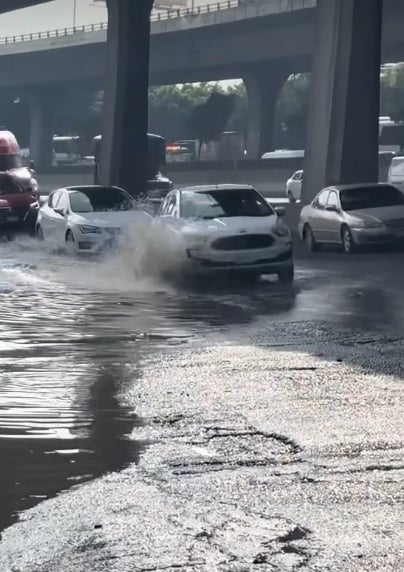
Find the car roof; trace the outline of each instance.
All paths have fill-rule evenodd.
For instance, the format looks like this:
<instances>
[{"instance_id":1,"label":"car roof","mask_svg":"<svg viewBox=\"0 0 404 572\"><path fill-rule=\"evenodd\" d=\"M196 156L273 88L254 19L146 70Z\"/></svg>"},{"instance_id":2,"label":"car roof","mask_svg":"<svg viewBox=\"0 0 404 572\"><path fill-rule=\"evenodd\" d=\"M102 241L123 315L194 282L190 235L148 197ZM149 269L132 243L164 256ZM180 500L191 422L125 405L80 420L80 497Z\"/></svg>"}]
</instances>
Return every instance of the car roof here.
<instances>
[{"instance_id":1,"label":"car roof","mask_svg":"<svg viewBox=\"0 0 404 572\"><path fill-rule=\"evenodd\" d=\"M335 190L337 191L352 190L356 189L367 188L370 186L376 187L380 186L383 187L387 186L392 187L394 186L386 182L385 183L381 182L376 183L372 182L368 182L370 183L360 183L352 184L336 185L330 186L323 189L319 192L326 191Z\"/></svg>"},{"instance_id":2,"label":"car roof","mask_svg":"<svg viewBox=\"0 0 404 572\"><path fill-rule=\"evenodd\" d=\"M185 187L178 189L182 192L183 191L199 193L206 192L215 191L238 190L251 190L255 191L256 190L253 186L249 185L233 184L220 184L216 185L200 185Z\"/></svg>"}]
</instances>

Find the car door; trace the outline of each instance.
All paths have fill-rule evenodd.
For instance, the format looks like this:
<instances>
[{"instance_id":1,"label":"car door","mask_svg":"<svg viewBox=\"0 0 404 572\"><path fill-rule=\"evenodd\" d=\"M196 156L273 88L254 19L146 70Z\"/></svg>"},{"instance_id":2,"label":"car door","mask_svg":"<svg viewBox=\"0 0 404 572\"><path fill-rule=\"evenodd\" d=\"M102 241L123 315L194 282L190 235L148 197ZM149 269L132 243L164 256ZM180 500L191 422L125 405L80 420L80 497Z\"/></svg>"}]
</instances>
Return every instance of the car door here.
<instances>
[{"instance_id":1,"label":"car door","mask_svg":"<svg viewBox=\"0 0 404 572\"><path fill-rule=\"evenodd\" d=\"M42 230L45 239L50 239L54 240L54 237L56 229L56 221L57 215L54 210L54 205L58 202L60 195L61 191L54 191L49 195L47 203L41 208L40 216L38 223Z\"/></svg>"},{"instance_id":2,"label":"car door","mask_svg":"<svg viewBox=\"0 0 404 572\"><path fill-rule=\"evenodd\" d=\"M65 240L67 224L67 218L69 211L69 201L66 190L61 190L58 197L54 204L53 210L55 215L54 219L54 232L55 240L58 244L63 245L65 244Z\"/></svg>"},{"instance_id":3,"label":"car door","mask_svg":"<svg viewBox=\"0 0 404 572\"><path fill-rule=\"evenodd\" d=\"M340 243L341 239L341 207L339 197L336 190L330 190L324 214L324 231L325 237L323 241Z\"/></svg>"},{"instance_id":4,"label":"car door","mask_svg":"<svg viewBox=\"0 0 404 572\"><path fill-rule=\"evenodd\" d=\"M301 195L301 181L302 173L301 171L297 171L293 176L291 182L290 181L290 186L293 196L295 199L299 199Z\"/></svg>"},{"instance_id":5,"label":"car door","mask_svg":"<svg viewBox=\"0 0 404 572\"><path fill-rule=\"evenodd\" d=\"M326 234L326 227L324 215L327 202L329 194L329 189L322 191L317 197L313 203L309 219L309 223L310 225L315 239L319 242L323 241Z\"/></svg>"}]
</instances>

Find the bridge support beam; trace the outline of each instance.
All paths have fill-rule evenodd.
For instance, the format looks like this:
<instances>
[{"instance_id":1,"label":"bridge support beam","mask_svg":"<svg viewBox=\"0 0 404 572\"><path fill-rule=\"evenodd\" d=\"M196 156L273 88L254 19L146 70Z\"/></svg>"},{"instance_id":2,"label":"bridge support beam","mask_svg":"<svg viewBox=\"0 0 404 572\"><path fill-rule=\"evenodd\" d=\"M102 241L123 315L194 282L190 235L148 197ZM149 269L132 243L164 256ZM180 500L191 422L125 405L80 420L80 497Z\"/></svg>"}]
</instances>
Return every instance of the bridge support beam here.
<instances>
[{"instance_id":1,"label":"bridge support beam","mask_svg":"<svg viewBox=\"0 0 404 572\"><path fill-rule=\"evenodd\" d=\"M105 94L103 144L100 177L101 183L121 186L134 196L143 192L146 186L147 168L148 91L149 79L150 19L153 0L107 0L108 16L107 80Z\"/></svg>"},{"instance_id":2,"label":"bridge support beam","mask_svg":"<svg viewBox=\"0 0 404 572\"><path fill-rule=\"evenodd\" d=\"M31 160L35 161L35 167L38 172L46 172L52 167L53 157L54 116L55 107L57 96L56 92L48 86L29 91L28 97L30 112L30 142L29 144Z\"/></svg>"},{"instance_id":3,"label":"bridge support beam","mask_svg":"<svg viewBox=\"0 0 404 572\"><path fill-rule=\"evenodd\" d=\"M269 65L261 65L249 71L244 75L243 80L247 91L248 107L247 156L252 159L257 159L261 157L263 153L273 150L274 146L274 139L275 119L278 99L283 86L291 73L286 67L276 67Z\"/></svg>"},{"instance_id":4,"label":"bridge support beam","mask_svg":"<svg viewBox=\"0 0 404 572\"><path fill-rule=\"evenodd\" d=\"M332 184L357 183L378 180L378 136L381 48L382 10L383 0L317 0L317 38L312 71L311 99L309 109L308 132L306 148L305 173L302 202L307 204L322 187Z\"/></svg>"}]
</instances>

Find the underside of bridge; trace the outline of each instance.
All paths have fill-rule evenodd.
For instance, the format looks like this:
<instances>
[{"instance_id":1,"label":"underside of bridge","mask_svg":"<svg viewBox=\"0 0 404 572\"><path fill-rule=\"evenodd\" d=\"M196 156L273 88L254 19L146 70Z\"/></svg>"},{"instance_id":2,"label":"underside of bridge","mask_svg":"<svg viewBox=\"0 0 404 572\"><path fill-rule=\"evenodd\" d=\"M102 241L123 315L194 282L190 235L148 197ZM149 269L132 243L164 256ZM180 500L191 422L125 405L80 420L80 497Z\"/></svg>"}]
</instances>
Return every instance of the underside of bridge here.
<instances>
[{"instance_id":1,"label":"underside of bridge","mask_svg":"<svg viewBox=\"0 0 404 572\"><path fill-rule=\"evenodd\" d=\"M3 13L11 11L29 7L39 4L46 3L52 0L0 0L0 13Z\"/></svg>"}]
</instances>

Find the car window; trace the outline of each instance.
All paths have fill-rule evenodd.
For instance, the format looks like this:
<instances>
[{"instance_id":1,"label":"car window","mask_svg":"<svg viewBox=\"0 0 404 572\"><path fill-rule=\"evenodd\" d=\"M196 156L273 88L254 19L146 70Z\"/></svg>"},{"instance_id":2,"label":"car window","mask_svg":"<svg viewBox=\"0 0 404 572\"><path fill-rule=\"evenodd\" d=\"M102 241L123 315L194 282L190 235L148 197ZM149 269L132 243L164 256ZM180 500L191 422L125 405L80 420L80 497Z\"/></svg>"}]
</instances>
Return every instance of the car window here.
<instances>
[{"instance_id":1,"label":"car window","mask_svg":"<svg viewBox=\"0 0 404 572\"><path fill-rule=\"evenodd\" d=\"M129 196L123 191L115 187L89 186L87 187L80 187L74 188L70 187L69 194L71 211L79 213L89 212L125 211L133 210L134 206L133 202Z\"/></svg>"},{"instance_id":2,"label":"car window","mask_svg":"<svg viewBox=\"0 0 404 572\"><path fill-rule=\"evenodd\" d=\"M60 192L58 197L54 204L56 205L53 207L59 210L63 210L65 211L69 208L68 200L65 193L64 192Z\"/></svg>"},{"instance_id":3,"label":"car window","mask_svg":"<svg viewBox=\"0 0 404 572\"><path fill-rule=\"evenodd\" d=\"M329 194L328 200L327 202L327 206L331 206L339 208L339 201L337 193L335 191L331 191Z\"/></svg>"},{"instance_id":4,"label":"car window","mask_svg":"<svg viewBox=\"0 0 404 572\"><path fill-rule=\"evenodd\" d=\"M167 203L166 210L165 214L169 216L175 216L177 203L177 199L176 194L173 193L169 198L168 202Z\"/></svg>"},{"instance_id":5,"label":"car window","mask_svg":"<svg viewBox=\"0 0 404 572\"><path fill-rule=\"evenodd\" d=\"M380 185L364 186L363 187L347 189L340 192L341 200L341 206L344 211L351 211L365 209L377 208L404 205L404 195L395 187L391 185L384 185Z\"/></svg>"},{"instance_id":6,"label":"car window","mask_svg":"<svg viewBox=\"0 0 404 572\"><path fill-rule=\"evenodd\" d=\"M56 191L49 195L48 202L48 206L51 208L55 208L55 204L56 205L61 193L59 192L61 191Z\"/></svg>"},{"instance_id":7,"label":"car window","mask_svg":"<svg viewBox=\"0 0 404 572\"><path fill-rule=\"evenodd\" d=\"M258 217L269 216L275 214L273 210L259 193L253 189L247 188L228 188L228 189L204 191L196 191L188 190L181 193L182 198L181 207L181 217L188 218L195 218L210 219L228 217Z\"/></svg>"},{"instance_id":8,"label":"car window","mask_svg":"<svg viewBox=\"0 0 404 572\"><path fill-rule=\"evenodd\" d=\"M324 209L327 204L328 197L329 195L329 191L327 190L328 191L324 191L319 194L315 202L315 207L320 209Z\"/></svg>"}]
</instances>

